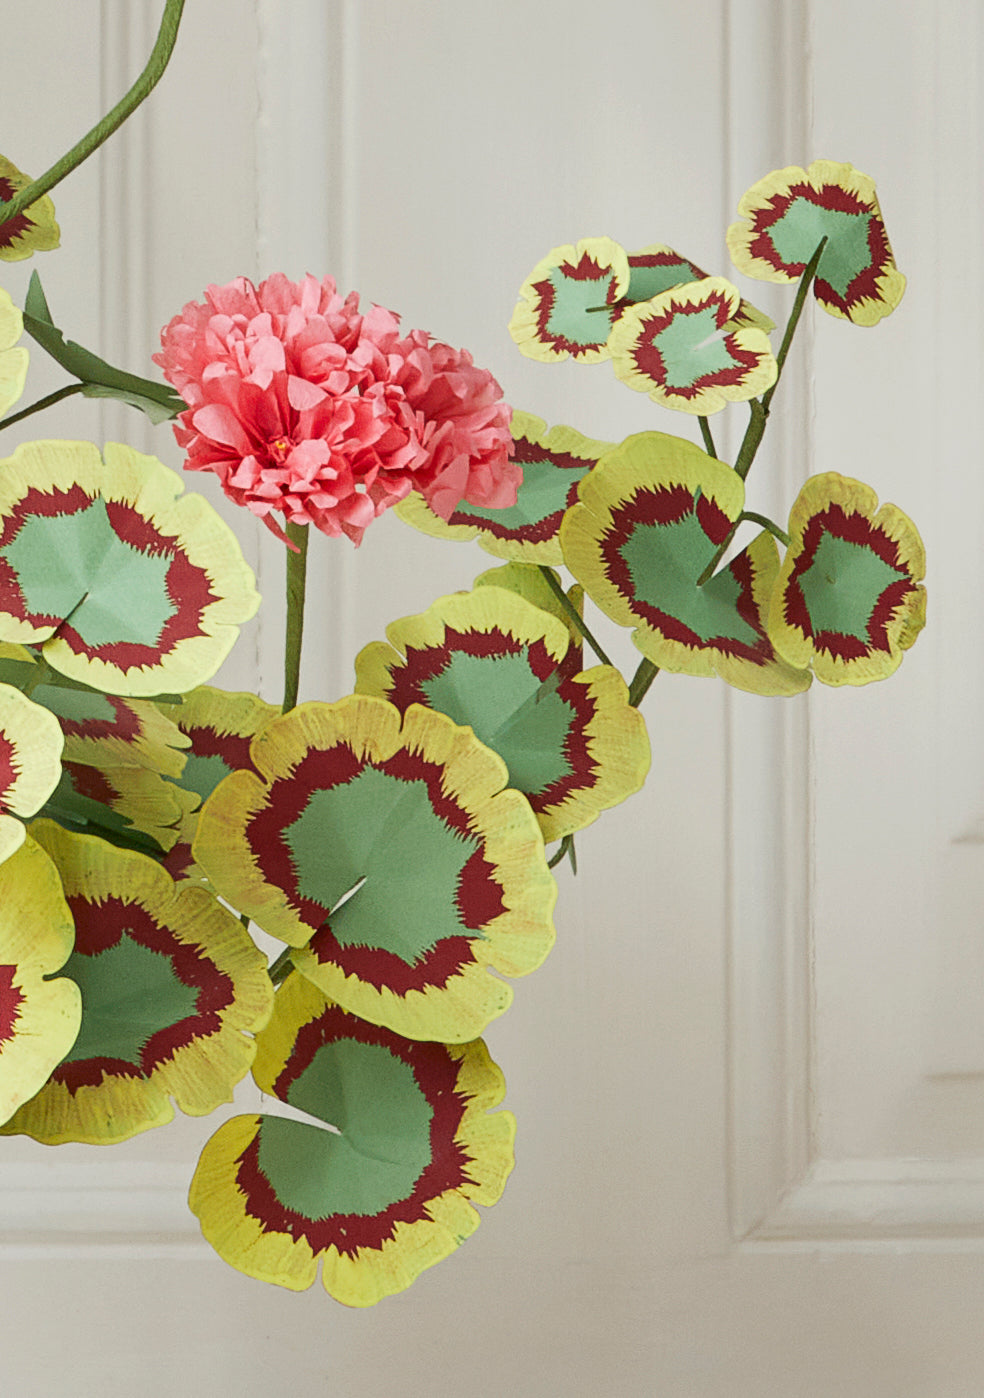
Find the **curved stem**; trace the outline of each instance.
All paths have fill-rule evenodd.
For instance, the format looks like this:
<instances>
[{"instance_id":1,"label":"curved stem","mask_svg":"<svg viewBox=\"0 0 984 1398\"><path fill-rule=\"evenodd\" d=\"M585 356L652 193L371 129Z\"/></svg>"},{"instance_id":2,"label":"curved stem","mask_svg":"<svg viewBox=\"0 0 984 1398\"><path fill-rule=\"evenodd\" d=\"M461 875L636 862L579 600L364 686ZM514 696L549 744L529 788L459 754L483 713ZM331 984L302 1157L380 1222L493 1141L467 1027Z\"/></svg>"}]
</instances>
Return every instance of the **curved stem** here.
<instances>
[{"instance_id":1,"label":"curved stem","mask_svg":"<svg viewBox=\"0 0 984 1398\"><path fill-rule=\"evenodd\" d=\"M145 69L120 102L68 152L64 155L41 176L23 188L9 201L0 205L0 225L9 221L51 189L98 148L146 98L163 75L174 47L185 0L167 0L156 41Z\"/></svg>"},{"instance_id":2,"label":"curved stem","mask_svg":"<svg viewBox=\"0 0 984 1398\"><path fill-rule=\"evenodd\" d=\"M539 565L543 577L579 633L588 644L601 662L614 668L613 664L591 632L580 613L567 595L552 569L545 565Z\"/></svg>"},{"instance_id":3,"label":"curved stem","mask_svg":"<svg viewBox=\"0 0 984 1398\"><path fill-rule=\"evenodd\" d=\"M38 400L33 404L0 422L0 431L28 417L45 409L70 396L83 392L85 387L84 383L76 383L64 387Z\"/></svg>"},{"instance_id":4,"label":"curved stem","mask_svg":"<svg viewBox=\"0 0 984 1398\"><path fill-rule=\"evenodd\" d=\"M284 670L284 695L282 712L286 713L296 705L298 694L305 597L308 526L288 521L285 528L288 538L295 547L286 549L286 628Z\"/></svg>"},{"instance_id":5,"label":"curved stem","mask_svg":"<svg viewBox=\"0 0 984 1398\"><path fill-rule=\"evenodd\" d=\"M573 835L569 834L562 838L559 848L547 862L550 869L557 866L565 857L569 857L573 873L577 874L577 862Z\"/></svg>"},{"instance_id":6,"label":"curved stem","mask_svg":"<svg viewBox=\"0 0 984 1398\"><path fill-rule=\"evenodd\" d=\"M743 511L739 518L738 523L747 521L759 524L786 547L790 545L790 536L778 525L768 517L755 511Z\"/></svg>"}]
</instances>

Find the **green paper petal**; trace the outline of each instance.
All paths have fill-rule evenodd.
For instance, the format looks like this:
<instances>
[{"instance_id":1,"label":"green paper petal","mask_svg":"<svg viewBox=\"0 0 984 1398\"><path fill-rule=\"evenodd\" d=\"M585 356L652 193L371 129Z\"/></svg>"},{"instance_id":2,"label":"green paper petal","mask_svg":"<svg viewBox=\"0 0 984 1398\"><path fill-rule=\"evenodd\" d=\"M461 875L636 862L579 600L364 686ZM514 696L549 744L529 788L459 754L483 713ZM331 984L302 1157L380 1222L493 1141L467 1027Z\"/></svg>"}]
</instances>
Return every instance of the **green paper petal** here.
<instances>
[{"instance_id":1,"label":"green paper petal","mask_svg":"<svg viewBox=\"0 0 984 1398\"><path fill-rule=\"evenodd\" d=\"M188 690L214 673L234 642L240 624L253 615L260 601L234 535L200 495L180 497L182 480L154 459L117 445L107 445L104 463L97 449L89 443L48 441L23 444L0 465L0 630L3 640L40 644L47 663L68 677L109 693L143 696Z\"/></svg>"},{"instance_id":2,"label":"green paper petal","mask_svg":"<svg viewBox=\"0 0 984 1398\"><path fill-rule=\"evenodd\" d=\"M296 974L278 992L274 1019L259 1037L254 1075L260 1088L337 1130L270 1115L236 1117L223 1125L205 1146L188 1197L206 1238L228 1263L251 1276L298 1291L312 1285L321 1261L325 1290L344 1304L365 1307L406 1288L426 1268L449 1256L480 1223L473 1203L492 1204L499 1198L513 1163L514 1118L507 1112L488 1113L502 1102L505 1082L481 1041L460 1045L411 1042L347 1014Z\"/></svg>"},{"instance_id":3,"label":"green paper petal","mask_svg":"<svg viewBox=\"0 0 984 1398\"><path fill-rule=\"evenodd\" d=\"M395 507L398 517L426 534L457 541L477 539L481 547L496 557L532 563L555 564L563 561L557 535L564 512L575 499L579 481L614 444L586 438L570 427L558 426L547 430L545 422L528 414L514 411L511 427L516 448L513 461L524 469L515 506L498 509L485 509L461 502L444 522L416 491Z\"/></svg>"},{"instance_id":4,"label":"green paper petal","mask_svg":"<svg viewBox=\"0 0 984 1398\"><path fill-rule=\"evenodd\" d=\"M813 293L825 311L859 325L874 325L897 306L905 290L905 278L896 268L872 179L848 165L819 159L805 169L794 165L771 173L744 193L738 207L742 220L728 228L727 242L734 265L749 276L785 283L799 279L823 237L828 238L813 283Z\"/></svg>"},{"instance_id":5,"label":"green paper petal","mask_svg":"<svg viewBox=\"0 0 984 1398\"><path fill-rule=\"evenodd\" d=\"M618 314L617 307L628 287L629 271L625 251L608 237L583 239L576 244L556 247L537 265L520 289L520 301L509 324L509 332L523 354L542 361L562 360L570 356L586 364L609 358L608 338Z\"/></svg>"},{"instance_id":6,"label":"green paper petal","mask_svg":"<svg viewBox=\"0 0 984 1398\"><path fill-rule=\"evenodd\" d=\"M237 919L204 890L189 885L178 890L161 867L140 854L116 849L95 838L70 833L47 821L38 821L31 832L57 865L75 922L75 948L64 969L81 988L83 1011L79 1038L38 1095L18 1110L3 1133L25 1133L49 1145L70 1140L100 1145L118 1141L172 1119L174 1101L186 1114L205 1115L232 1098L232 1088L250 1068L256 1047L251 1035L267 1023L274 998L265 960Z\"/></svg>"},{"instance_id":7,"label":"green paper petal","mask_svg":"<svg viewBox=\"0 0 984 1398\"><path fill-rule=\"evenodd\" d=\"M28 837L19 849L0 866L0 1123L4 1123L42 1088L54 1068L72 1048L81 1023L81 996L73 980L55 976L72 952L75 928L55 865L34 840Z\"/></svg>"},{"instance_id":8,"label":"green paper petal","mask_svg":"<svg viewBox=\"0 0 984 1398\"><path fill-rule=\"evenodd\" d=\"M892 675L925 624L926 590L918 584L925 572L925 551L915 526L895 505L884 504L879 511L876 493L864 483L831 472L812 477L804 486L791 512L789 526L791 542L773 593L767 628L776 648L792 665L810 666L818 679L827 684L863 684Z\"/></svg>"},{"instance_id":9,"label":"green paper petal","mask_svg":"<svg viewBox=\"0 0 984 1398\"><path fill-rule=\"evenodd\" d=\"M567 513L560 535L567 565L599 608L621 625L634 626L633 642L659 668L699 676L718 675L733 685L766 694L793 694L809 685L809 675L778 657L766 632L764 612L779 565L774 542L764 535L700 587L697 582L742 511L745 485L734 471L683 439L658 433L642 433L628 438L581 483L579 504Z\"/></svg>"},{"instance_id":10,"label":"green paper petal","mask_svg":"<svg viewBox=\"0 0 984 1398\"><path fill-rule=\"evenodd\" d=\"M609 341L614 371L623 382L665 406L701 416L716 413L730 401L743 401L760 395L775 382L778 371L766 333L756 328L735 327L740 301L738 290L723 278L708 278L667 291L640 305L628 308L614 327Z\"/></svg>"},{"instance_id":11,"label":"green paper petal","mask_svg":"<svg viewBox=\"0 0 984 1398\"><path fill-rule=\"evenodd\" d=\"M202 809L193 855L222 897L294 948L293 964L348 1010L408 1037L460 1042L474 1037L510 1004L512 989L489 971L515 976L530 972L543 961L555 937L550 916L557 890L545 862L540 829L526 799L507 787L506 765L470 733L443 716L415 706L405 715L377 698L351 696L334 704L306 703L268 724L250 746L254 773L235 771L216 788Z\"/></svg>"},{"instance_id":12,"label":"green paper petal","mask_svg":"<svg viewBox=\"0 0 984 1398\"><path fill-rule=\"evenodd\" d=\"M545 841L553 841L587 826L603 811L640 789L649 767L650 754L644 719L628 702L628 690L618 672L605 665L579 674L569 666L569 628L514 594L486 585L472 592L441 598L424 613L388 625L389 644L371 643L356 659L356 691L388 700L405 713L412 704L423 704L472 729L478 739L497 752L507 765L510 786L523 792L537 816Z\"/></svg>"}]
</instances>

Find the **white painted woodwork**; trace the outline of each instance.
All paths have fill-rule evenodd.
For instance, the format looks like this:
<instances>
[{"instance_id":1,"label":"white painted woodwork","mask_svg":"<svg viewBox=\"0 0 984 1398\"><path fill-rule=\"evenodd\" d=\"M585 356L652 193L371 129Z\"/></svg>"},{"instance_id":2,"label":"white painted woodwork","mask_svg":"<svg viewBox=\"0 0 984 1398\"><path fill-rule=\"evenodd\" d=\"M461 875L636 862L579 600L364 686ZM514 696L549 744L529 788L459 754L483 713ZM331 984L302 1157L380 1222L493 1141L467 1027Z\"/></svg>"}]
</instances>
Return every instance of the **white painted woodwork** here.
<instances>
[{"instance_id":1,"label":"white painted woodwork","mask_svg":"<svg viewBox=\"0 0 984 1398\"><path fill-rule=\"evenodd\" d=\"M402 1295L364 1313L261 1286L227 1269L200 1241L182 1200L198 1149L216 1123L186 1119L108 1151L5 1141L0 1152L0 1284L5 1398L244 1395L571 1398L971 1398L984 1391L984 740L984 648L978 603L984 492L977 413L984 373L981 243L984 13L976 0L912 0L902 9L871 0L615 0L607 7L542 0L190 0L172 67L140 115L55 194L65 248L0 272L16 299L36 264L66 332L140 372L164 322L208 283L243 274L329 272L492 367L514 405L611 441L648 427L695 436L694 424L622 389L606 366L536 365L516 353L505 328L519 283L551 245L603 232L632 247L658 240L727 275L724 232L744 188L777 165L847 159L875 177L907 294L897 313L870 331L808 313L748 488L752 506L784 514L808 473L829 468L860 476L916 519L930 552L930 625L889 684L769 702L705 681L661 675L645 701L654 765L646 790L578 837L580 877L561 876L557 948L486 1036L519 1122L517 1167L503 1199L464 1248ZM0 0L5 29L2 152L39 171L124 90L150 48L161 6L148 0ZM441 545L382 518L358 551L326 540L315 550L303 693L334 699L349 689L353 654L392 620L468 582L495 561L472 546ZM278 696L282 614L280 549L201 477L189 477L235 523L267 599L220 679ZM43 434L125 439L179 467L175 443L127 409L75 400L44 420ZM745 282L755 301L784 318L789 292ZM744 410L714 420L723 455L734 452ZM29 394L60 383L34 355ZM632 667L633 648L616 636L617 659Z\"/></svg>"}]
</instances>

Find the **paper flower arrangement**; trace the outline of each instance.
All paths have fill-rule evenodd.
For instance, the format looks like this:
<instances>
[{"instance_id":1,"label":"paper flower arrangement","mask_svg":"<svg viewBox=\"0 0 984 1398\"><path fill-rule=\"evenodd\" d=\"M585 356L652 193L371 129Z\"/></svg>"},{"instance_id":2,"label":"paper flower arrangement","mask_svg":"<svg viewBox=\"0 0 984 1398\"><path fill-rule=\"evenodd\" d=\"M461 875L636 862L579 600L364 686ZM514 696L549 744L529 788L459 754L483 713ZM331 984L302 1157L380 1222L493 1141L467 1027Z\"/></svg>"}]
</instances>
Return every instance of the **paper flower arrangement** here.
<instances>
[{"instance_id":1,"label":"paper flower arrangement","mask_svg":"<svg viewBox=\"0 0 984 1398\"><path fill-rule=\"evenodd\" d=\"M813 682L860 685L891 675L925 623L924 553L914 524L865 484L828 470L805 482L785 527L747 506L747 483L806 296L857 325L874 325L903 295L872 181L848 165L821 161L768 174L743 197L727 243L740 272L798 284L778 350L771 322L730 284L659 242L630 253L609 237L586 237L547 252L523 284L510 330L522 353L541 361L609 362L620 380L699 427L701 442L653 429L612 442L508 408L492 375L449 346L313 276L211 286L165 326L156 360L171 387L115 368L62 335L35 274L22 313L0 294L0 431L44 409L45 399L10 415L28 376L25 332L75 379L65 393L117 398L173 427L188 470L214 472L227 496L263 520L286 543L287 623L284 696L233 695L208 683L260 602L233 532L162 463L125 445L39 439L15 447L0 467L0 1132L106 1145L218 1107L251 1069L267 1108L225 1121L204 1145L189 1202L219 1256L247 1275L297 1291L320 1279L338 1301L364 1307L403 1289L464 1242L502 1192L513 1163L514 1117L500 1108L506 1085L479 1036L511 1005L514 979L537 970L553 944L554 866L575 858L576 834L643 786L650 750L640 705L659 670L718 680L764 696L797 696ZM365 639L349 694L297 703L308 538L312 530L347 548L391 507L405 523L444 542L475 539L500 562L473 585ZM58 244L48 177L34 183L0 159L0 257L23 257ZM747 403L748 428L732 463L719 459L708 418L734 401ZM595 614L629 630L642 659L625 677L606 654ZM173 45L180 5L168 0L160 44ZM141 98L130 95L97 130L104 136ZM284 944L269 963L254 933Z\"/></svg>"}]
</instances>

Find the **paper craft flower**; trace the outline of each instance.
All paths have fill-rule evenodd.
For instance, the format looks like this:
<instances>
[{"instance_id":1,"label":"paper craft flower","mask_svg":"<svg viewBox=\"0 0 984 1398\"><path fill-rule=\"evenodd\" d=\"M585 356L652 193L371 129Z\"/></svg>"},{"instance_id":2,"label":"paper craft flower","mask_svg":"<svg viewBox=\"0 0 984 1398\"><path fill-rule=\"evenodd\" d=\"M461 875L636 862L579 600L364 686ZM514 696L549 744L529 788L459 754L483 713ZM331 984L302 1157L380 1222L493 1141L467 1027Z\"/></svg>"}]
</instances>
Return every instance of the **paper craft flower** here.
<instances>
[{"instance_id":1,"label":"paper craft flower","mask_svg":"<svg viewBox=\"0 0 984 1398\"><path fill-rule=\"evenodd\" d=\"M557 247L538 263L520 289L520 300L509 324L509 332L523 355L547 362L572 358L585 364L609 358L608 340L630 281L626 251L608 237L582 239L576 244Z\"/></svg>"},{"instance_id":2,"label":"paper craft flower","mask_svg":"<svg viewBox=\"0 0 984 1398\"><path fill-rule=\"evenodd\" d=\"M62 735L56 717L7 683L0 683L0 861L5 860L23 844L25 828L17 816L26 817L35 813L55 789L61 776Z\"/></svg>"},{"instance_id":3,"label":"paper craft flower","mask_svg":"<svg viewBox=\"0 0 984 1398\"><path fill-rule=\"evenodd\" d=\"M652 244L637 252L628 254L629 281L625 299L628 304L647 301L658 295L682 285L707 279L708 273L667 246L660 244ZM733 321L735 327L754 326L767 333L775 328L773 320L745 299L741 299Z\"/></svg>"},{"instance_id":4,"label":"paper craft flower","mask_svg":"<svg viewBox=\"0 0 984 1398\"><path fill-rule=\"evenodd\" d=\"M310 1287L322 1262L322 1284L334 1298L350 1306L368 1306L409 1286L422 1271L449 1256L480 1224L474 1204L494 1205L513 1166L514 1117L508 1111L489 1112L503 1100L505 1082L481 1040L463 1045L411 1042L347 1014L296 973L277 994L274 1019L259 1037L254 1076L261 1090L311 1115L312 1124L273 1115L238 1116L223 1124L204 1148L188 1197L207 1240L231 1266L254 1277L298 1291Z\"/></svg>"},{"instance_id":5,"label":"paper craft flower","mask_svg":"<svg viewBox=\"0 0 984 1398\"><path fill-rule=\"evenodd\" d=\"M73 950L74 926L55 865L30 837L0 867L0 1124L41 1089L55 1067L72 1048L81 1023L81 997L75 982L63 976L55 977Z\"/></svg>"},{"instance_id":6,"label":"paper craft flower","mask_svg":"<svg viewBox=\"0 0 984 1398\"><path fill-rule=\"evenodd\" d=\"M771 173L744 193L737 209L743 220L730 226L726 239L735 267L750 276L779 283L798 280L823 238L827 239L813 285L814 294L825 311L859 325L872 326L896 307L904 294L905 278L896 268L872 179L848 165L819 159L805 169L794 165Z\"/></svg>"},{"instance_id":7,"label":"paper craft flower","mask_svg":"<svg viewBox=\"0 0 984 1398\"><path fill-rule=\"evenodd\" d=\"M267 932L292 945L295 966L352 1013L411 1038L461 1042L474 1037L511 1003L512 987L490 974L523 975L542 963L555 937L550 916L557 890L545 863L540 829L525 797L507 787L506 765L471 733L441 714L414 707L402 718L397 708L376 698L353 695L334 704L307 703L270 722L250 745L254 773L235 771L207 798L192 851L217 892Z\"/></svg>"},{"instance_id":8,"label":"paper craft flower","mask_svg":"<svg viewBox=\"0 0 984 1398\"><path fill-rule=\"evenodd\" d=\"M487 509L465 504L458 505L444 522L418 494L412 494L395 509L400 519L427 534L456 541L476 539L485 551L497 557L552 565L563 561L557 536L563 513L576 498L577 484L583 476L613 444L589 439L570 427L557 426L548 430L543 420L525 413L513 413L512 432L515 444L515 462L524 472L515 505L500 509Z\"/></svg>"},{"instance_id":9,"label":"paper craft flower","mask_svg":"<svg viewBox=\"0 0 984 1398\"><path fill-rule=\"evenodd\" d=\"M23 444L0 465L0 638L39 645L51 667L92 687L118 694L143 696L188 690L212 675L259 604L251 572L230 529L200 495L181 496L182 480L155 459L116 444L108 444L103 461L97 448L86 442L44 441Z\"/></svg>"},{"instance_id":10,"label":"paper craft flower","mask_svg":"<svg viewBox=\"0 0 984 1398\"><path fill-rule=\"evenodd\" d=\"M29 361L29 353L26 348L17 344L23 331L23 321L21 313L5 290L0 289L0 418L22 397Z\"/></svg>"},{"instance_id":11,"label":"paper craft flower","mask_svg":"<svg viewBox=\"0 0 984 1398\"><path fill-rule=\"evenodd\" d=\"M64 969L81 989L83 1012L79 1037L36 1097L24 1104L3 1129L5 1134L25 1133L49 1145L71 1140L106 1145L170 1121L174 1111L171 1098L189 1115L205 1115L232 1098L232 1087L248 1072L256 1049L252 1035L267 1023L274 998L265 959L236 918L205 890L189 885L179 888L153 860L94 838L65 831L49 821L37 821L30 832L56 863L75 924L75 948Z\"/></svg>"},{"instance_id":12,"label":"paper craft flower","mask_svg":"<svg viewBox=\"0 0 984 1398\"><path fill-rule=\"evenodd\" d=\"M509 785L525 793L548 842L589 825L602 812L641 788L649 767L650 753L644 719L628 702L628 689L616 669L602 665L580 674L579 658L569 664L570 636L567 626L513 594L489 585L471 592L441 598L423 614L405 618L386 627L390 645L378 642L366 646L356 659L356 692L383 697L405 713L411 704L423 704L472 729L476 737L499 754L508 767Z\"/></svg>"},{"instance_id":13,"label":"paper craft flower","mask_svg":"<svg viewBox=\"0 0 984 1398\"><path fill-rule=\"evenodd\" d=\"M659 668L701 676L718 675L734 686L761 694L786 695L800 692L810 684L809 671L791 665L777 655L766 632L764 615L780 565L775 542L765 533L701 585L698 581L743 511L744 483L732 469L683 439L649 431L629 437L580 483L580 502L566 516L560 532L566 564L595 603L618 624L636 627L632 641Z\"/></svg>"},{"instance_id":14,"label":"paper craft flower","mask_svg":"<svg viewBox=\"0 0 984 1398\"><path fill-rule=\"evenodd\" d=\"M176 439L187 451L186 469L214 471L230 499L247 507L283 536L269 516L279 510L289 520L358 542L372 519L415 489L445 519L461 500L492 508L512 505L522 473L510 461L509 408L501 402L501 389L489 372L476 367L467 351L457 351L417 330L401 337L398 317L376 305L362 315L355 293L342 301L331 278L293 283L278 273L256 287L245 278L207 289L204 303L188 303L162 332L162 352L153 357L190 406L175 426Z\"/></svg>"},{"instance_id":15,"label":"paper craft flower","mask_svg":"<svg viewBox=\"0 0 984 1398\"><path fill-rule=\"evenodd\" d=\"M60 231L55 218L54 205L48 195L43 195L19 214L0 225L0 260L17 261L32 256L34 251L50 250L59 247ZM0 198L6 203L30 183L31 179L4 157L0 155Z\"/></svg>"},{"instance_id":16,"label":"paper craft flower","mask_svg":"<svg viewBox=\"0 0 984 1398\"><path fill-rule=\"evenodd\" d=\"M807 480L795 503L788 522L791 542L774 591L767 625L775 648L793 665L811 666L818 679L827 684L863 684L892 675L925 624L926 593L918 584L925 571L925 551L912 521L892 503L879 508L876 493L864 483L831 472Z\"/></svg>"},{"instance_id":17,"label":"paper craft flower","mask_svg":"<svg viewBox=\"0 0 984 1398\"><path fill-rule=\"evenodd\" d=\"M230 772L240 769L254 771L249 754L251 740L280 710L251 693L231 693L208 686L203 686L185 696L181 704L160 704L159 708L176 726L188 747L186 764L176 783L188 801L184 804L177 840L168 852L164 865L173 878L200 879L205 877L193 860L192 849L202 803Z\"/></svg>"},{"instance_id":18,"label":"paper craft flower","mask_svg":"<svg viewBox=\"0 0 984 1398\"><path fill-rule=\"evenodd\" d=\"M743 401L761 394L775 382L778 370L766 333L757 328L735 326L741 299L736 287L724 279L712 277L667 291L639 305L627 308L612 330L610 345L613 369L620 380L665 406L694 414L707 415L718 411L730 401Z\"/></svg>"}]
</instances>

